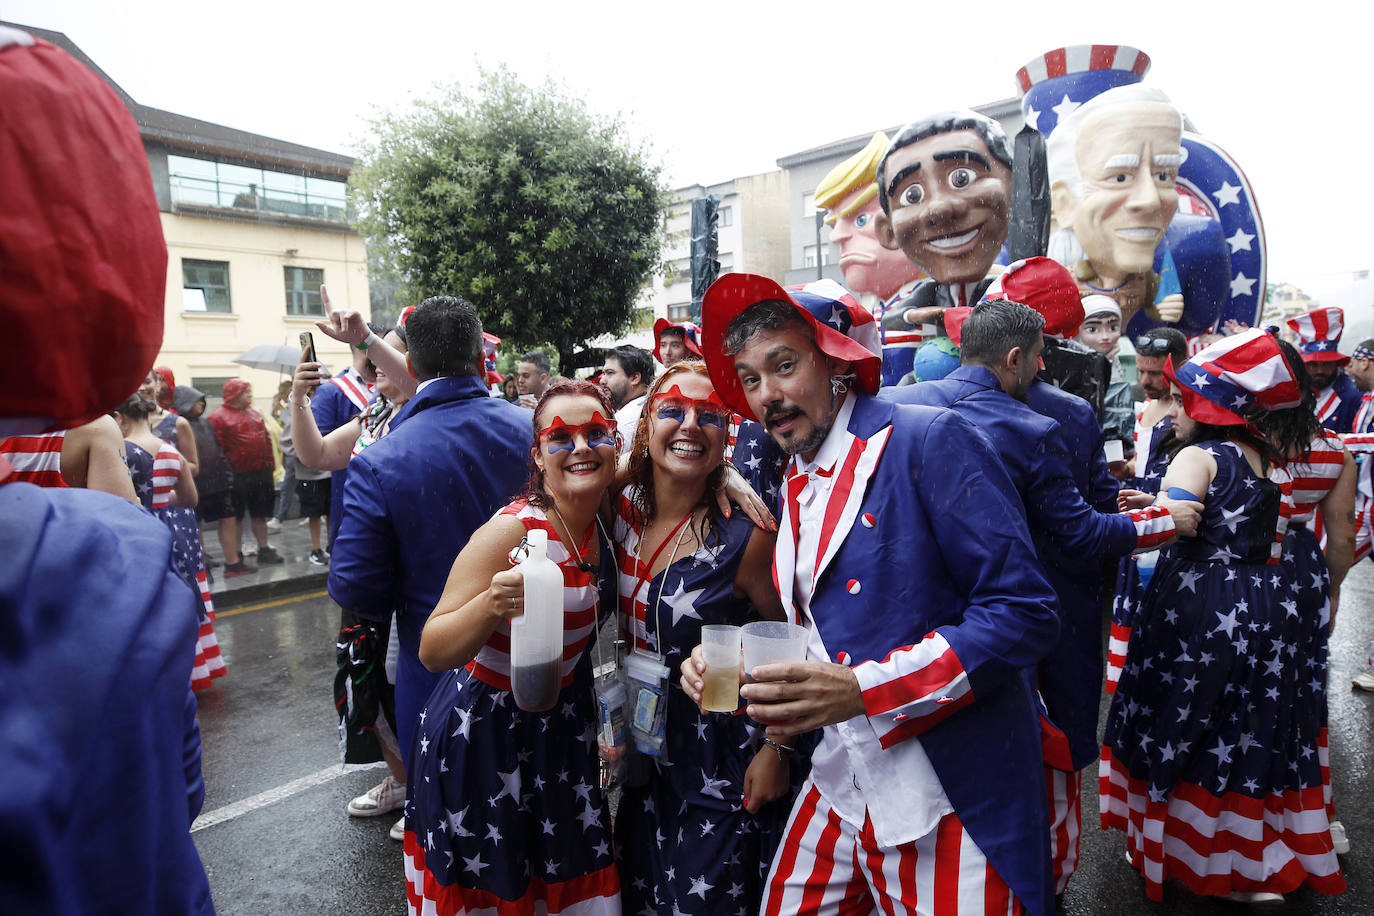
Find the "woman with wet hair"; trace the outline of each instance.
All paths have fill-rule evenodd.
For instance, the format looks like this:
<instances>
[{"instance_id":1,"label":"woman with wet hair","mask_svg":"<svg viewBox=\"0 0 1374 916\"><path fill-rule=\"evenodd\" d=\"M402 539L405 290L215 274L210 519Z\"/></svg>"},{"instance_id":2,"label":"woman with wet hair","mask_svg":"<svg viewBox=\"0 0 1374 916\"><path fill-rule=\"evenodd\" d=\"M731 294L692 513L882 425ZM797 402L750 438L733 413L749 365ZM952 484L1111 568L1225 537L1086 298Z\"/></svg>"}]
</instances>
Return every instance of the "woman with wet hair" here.
<instances>
[{"instance_id":1,"label":"woman with wet hair","mask_svg":"<svg viewBox=\"0 0 1374 916\"><path fill-rule=\"evenodd\" d=\"M1183 446L1170 462L1161 491L1204 504L1198 534L1166 548L1147 587L1107 721L1100 770L1102 824L1126 831L1128 857L1145 878L1148 896L1160 901L1165 877L1176 877L1195 893L1250 903L1282 902L1282 895L1307 884L1324 893L1340 893L1346 886L1332 845L1324 794L1326 620L1317 602L1303 595L1321 584L1296 579L1286 530L1292 508L1281 471L1311 450L1303 396L1293 365L1270 334L1255 329L1221 339L1178 367L1165 368L1172 385L1174 429Z\"/></svg>"},{"instance_id":2,"label":"woman with wet hair","mask_svg":"<svg viewBox=\"0 0 1374 916\"><path fill-rule=\"evenodd\" d=\"M418 657L431 671L445 671L422 713L410 759L405 848L406 877L412 912L516 912L620 915L619 881L613 857L609 810L600 786L595 734L596 715L590 650L600 620L615 610L616 558L598 512L615 475L619 442L606 390L584 381L561 381L545 390L534 409L530 475L523 492L478 530L455 560L442 597L424 626ZM548 555L563 571L564 650L559 668L560 692L553 709L539 713L517 709L512 693L511 621L524 611L524 578L516 567L528 534L536 529L547 535Z\"/></svg>"},{"instance_id":3,"label":"woman with wet hair","mask_svg":"<svg viewBox=\"0 0 1374 916\"><path fill-rule=\"evenodd\" d=\"M652 656L674 673L700 640L703 624L742 624L759 617L783 620L782 606L770 575L775 532L758 528L740 512L724 517L714 495L725 472L723 456L732 412L717 397L703 362L683 361L665 370L649 391L630 452L629 485L613 503L614 536L622 586L619 605L622 636L633 650ZM671 676L667 685L662 756L646 758L647 780L624 788L616 823L622 887L628 913L720 913L756 910L763 893L764 876L789 813L792 787L802 767L793 765L791 742L767 745L762 729L743 716L702 713Z\"/></svg>"},{"instance_id":4,"label":"woman with wet hair","mask_svg":"<svg viewBox=\"0 0 1374 916\"><path fill-rule=\"evenodd\" d=\"M228 673L213 628L214 610L195 511L198 497L191 466L175 447L160 438L150 425L158 410L151 391L146 388L126 399L113 414L125 439L126 459L136 494L143 505L168 527L173 537L173 558L176 571L197 593L199 629L190 685L197 691L208 688L213 680Z\"/></svg>"}]
</instances>

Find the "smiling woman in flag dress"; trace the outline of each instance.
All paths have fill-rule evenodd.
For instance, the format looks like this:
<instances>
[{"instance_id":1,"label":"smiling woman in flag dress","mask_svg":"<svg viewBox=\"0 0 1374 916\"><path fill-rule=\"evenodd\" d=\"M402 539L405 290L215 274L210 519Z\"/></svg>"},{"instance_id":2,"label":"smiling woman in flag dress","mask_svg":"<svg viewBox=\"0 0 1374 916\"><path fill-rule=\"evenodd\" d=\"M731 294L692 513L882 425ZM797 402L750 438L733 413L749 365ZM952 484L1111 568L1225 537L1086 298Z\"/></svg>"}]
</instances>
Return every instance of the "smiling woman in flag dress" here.
<instances>
[{"instance_id":1,"label":"smiling woman in flag dress","mask_svg":"<svg viewBox=\"0 0 1374 916\"><path fill-rule=\"evenodd\" d=\"M608 807L600 788L589 648L601 616L615 609L615 558L597 514L615 472L618 450L613 413L604 389L586 382L566 381L548 387L534 410L533 470L525 491L478 530L455 560L444 592L423 630L418 657L432 671L445 671L422 710L409 759L405 846L407 892L411 913L574 913L578 916L618 916L621 910ZM527 531L546 531L549 556L564 572L564 646L559 697L548 713L519 710L511 692L510 620L523 612L523 575L512 567Z\"/></svg>"},{"instance_id":2,"label":"smiling woman in flag dress","mask_svg":"<svg viewBox=\"0 0 1374 916\"><path fill-rule=\"evenodd\" d=\"M1217 342L1168 374L1173 385L1175 431L1187 444L1170 463L1162 488L1179 499L1189 494L1205 504L1198 535L1165 549L1145 594L1108 718L1100 768L1102 823L1126 831L1128 857L1145 878L1148 896L1160 901L1166 877L1177 878L1195 893L1254 903L1281 902L1283 895L1306 883L1326 894L1346 889L1331 841L1323 795L1324 629L1301 615L1291 576L1279 562L1288 516L1281 487L1266 476L1273 461L1284 455L1262 436L1283 426L1282 413L1303 403L1299 387L1274 338L1255 329Z\"/></svg>"},{"instance_id":3,"label":"smiling woman in flag dress","mask_svg":"<svg viewBox=\"0 0 1374 916\"><path fill-rule=\"evenodd\" d=\"M783 620L781 604L769 572L776 534L756 527L741 513L723 518L713 498L723 473L723 453L732 411L717 398L703 362L691 360L672 365L651 388L634 437L630 461L630 485L614 503L614 536L620 576L620 620L628 645L660 657L672 672L701 640L701 628L708 624L742 624L761 616ZM743 715L702 713L672 677L667 687L666 739L662 758L648 760L648 781L625 788L617 813L616 838L626 913L640 914L729 914L757 912L766 870L780 839L798 774L805 775L795 751L766 746L762 729Z\"/></svg>"}]
</instances>

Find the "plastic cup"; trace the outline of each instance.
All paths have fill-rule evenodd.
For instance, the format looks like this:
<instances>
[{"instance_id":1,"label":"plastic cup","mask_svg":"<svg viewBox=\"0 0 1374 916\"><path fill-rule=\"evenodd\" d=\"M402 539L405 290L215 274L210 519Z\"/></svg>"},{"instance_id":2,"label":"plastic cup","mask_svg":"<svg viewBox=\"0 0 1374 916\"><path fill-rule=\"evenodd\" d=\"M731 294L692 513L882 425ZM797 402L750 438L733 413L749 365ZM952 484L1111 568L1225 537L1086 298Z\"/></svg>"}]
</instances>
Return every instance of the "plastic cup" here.
<instances>
[{"instance_id":1,"label":"plastic cup","mask_svg":"<svg viewBox=\"0 0 1374 916\"><path fill-rule=\"evenodd\" d=\"M1122 441L1117 439L1107 440L1104 444L1104 451L1107 462L1112 463L1119 462L1124 460L1124 447Z\"/></svg>"},{"instance_id":2,"label":"plastic cup","mask_svg":"<svg viewBox=\"0 0 1374 916\"><path fill-rule=\"evenodd\" d=\"M750 681L749 673L758 666L772 663L805 661L807 651L808 632L806 628L794 623L778 621L756 621L742 626L743 665L746 677Z\"/></svg>"},{"instance_id":3,"label":"plastic cup","mask_svg":"<svg viewBox=\"0 0 1374 916\"><path fill-rule=\"evenodd\" d=\"M728 625L708 625L702 627L702 647L706 670L703 677L702 705L705 710L716 712L733 712L738 708L739 697L738 693L741 637L741 627Z\"/></svg>"}]
</instances>

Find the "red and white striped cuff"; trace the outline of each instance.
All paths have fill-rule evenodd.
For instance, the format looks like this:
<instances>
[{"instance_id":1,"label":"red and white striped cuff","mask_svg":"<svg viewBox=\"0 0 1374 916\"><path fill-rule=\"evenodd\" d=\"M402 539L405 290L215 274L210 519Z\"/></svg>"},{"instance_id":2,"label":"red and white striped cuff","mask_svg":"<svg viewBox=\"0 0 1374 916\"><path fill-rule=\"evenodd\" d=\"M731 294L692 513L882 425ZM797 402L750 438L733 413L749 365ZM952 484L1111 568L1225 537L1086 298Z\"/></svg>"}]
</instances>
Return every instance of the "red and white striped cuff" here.
<instances>
[{"instance_id":1,"label":"red and white striped cuff","mask_svg":"<svg viewBox=\"0 0 1374 916\"><path fill-rule=\"evenodd\" d=\"M1367 454L1374 453L1374 433L1353 433L1340 436L1341 441L1352 454Z\"/></svg>"},{"instance_id":2,"label":"red and white striped cuff","mask_svg":"<svg viewBox=\"0 0 1374 916\"><path fill-rule=\"evenodd\" d=\"M1135 525L1137 540L1133 553L1142 553L1159 548L1175 536L1176 525L1168 510L1161 506L1152 505L1141 509L1133 510L1126 513Z\"/></svg>"},{"instance_id":3,"label":"red and white striped cuff","mask_svg":"<svg viewBox=\"0 0 1374 916\"><path fill-rule=\"evenodd\" d=\"M974 700L971 685L959 659L944 637L933 631L919 643L893 650L882 662L868 661L853 667L861 689L865 710L884 749L889 748L906 739L921 734Z\"/></svg>"}]
</instances>

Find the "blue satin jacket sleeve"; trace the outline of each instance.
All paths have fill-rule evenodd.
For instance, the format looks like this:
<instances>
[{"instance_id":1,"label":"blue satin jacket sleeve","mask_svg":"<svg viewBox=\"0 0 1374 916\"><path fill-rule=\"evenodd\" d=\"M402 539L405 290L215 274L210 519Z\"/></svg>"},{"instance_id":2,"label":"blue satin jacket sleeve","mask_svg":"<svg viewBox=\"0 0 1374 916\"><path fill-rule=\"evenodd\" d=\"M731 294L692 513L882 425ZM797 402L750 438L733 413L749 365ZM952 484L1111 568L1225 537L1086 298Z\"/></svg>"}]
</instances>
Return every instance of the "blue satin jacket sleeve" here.
<instances>
[{"instance_id":1,"label":"blue satin jacket sleeve","mask_svg":"<svg viewBox=\"0 0 1374 916\"><path fill-rule=\"evenodd\" d=\"M395 598L398 540L385 494L367 454L363 453L351 461L343 496L343 517L331 555L328 589L331 598L351 613L366 619L380 621L387 619L396 606Z\"/></svg>"},{"instance_id":2,"label":"blue satin jacket sleeve","mask_svg":"<svg viewBox=\"0 0 1374 916\"><path fill-rule=\"evenodd\" d=\"M1039 661L1055 644L1059 629L1055 597L1036 558L1019 497L1000 460L968 421L950 411L929 425L927 455L939 455L941 460L923 462L917 479L918 493L956 588L969 596L961 624L937 628L954 650L975 694Z\"/></svg>"}]
</instances>

